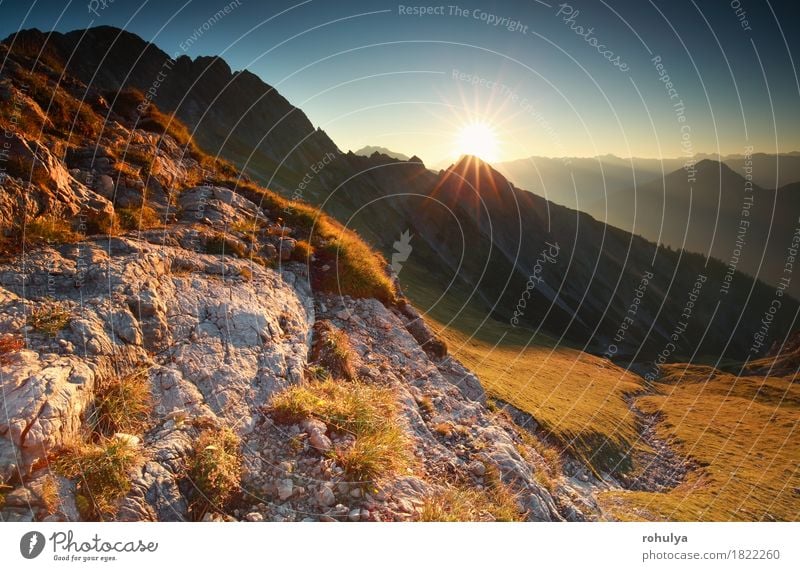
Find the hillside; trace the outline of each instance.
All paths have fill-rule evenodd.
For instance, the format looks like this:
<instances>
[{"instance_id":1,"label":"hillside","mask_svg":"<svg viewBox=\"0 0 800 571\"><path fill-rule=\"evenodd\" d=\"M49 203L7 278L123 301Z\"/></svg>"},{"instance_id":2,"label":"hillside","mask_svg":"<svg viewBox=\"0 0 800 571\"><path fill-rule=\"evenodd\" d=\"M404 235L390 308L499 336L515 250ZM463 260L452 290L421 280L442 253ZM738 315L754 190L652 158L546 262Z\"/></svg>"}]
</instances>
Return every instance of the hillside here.
<instances>
[{"instance_id":1,"label":"hillside","mask_svg":"<svg viewBox=\"0 0 800 571\"><path fill-rule=\"evenodd\" d=\"M599 513L590 495L583 496L536 451L538 443L507 418L486 408L480 381L447 353L393 286L382 259L351 232L317 210L242 180L234 167L201 152L181 122L151 107L145 117L130 118L142 101L141 92L102 92L43 66L32 72L2 45L11 62L1 78L5 100L0 126L13 132L11 157L2 192L3 260L0 264L0 391L4 413L0 421L0 516L4 521L149 520L322 521L592 519Z\"/></svg>"},{"instance_id":2,"label":"hillside","mask_svg":"<svg viewBox=\"0 0 800 571\"><path fill-rule=\"evenodd\" d=\"M296 108L254 75L232 71L220 58L178 59L152 102L144 94L163 64L164 52L134 36L109 27L49 36L27 30L0 43L0 127L10 134L0 199L0 517L4 521L570 521L632 519L789 519L798 512L797 483L788 472L795 450L785 443L795 426L796 339L785 340L798 304L787 295L755 360L748 352L775 289L738 272L731 274L729 294L718 294L727 271L723 263L656 244L514 186L493 167L471 156L437 173L418 160L342 152ZM652 363L677 335L665 365Z\"/></svg>"}]
</instances>

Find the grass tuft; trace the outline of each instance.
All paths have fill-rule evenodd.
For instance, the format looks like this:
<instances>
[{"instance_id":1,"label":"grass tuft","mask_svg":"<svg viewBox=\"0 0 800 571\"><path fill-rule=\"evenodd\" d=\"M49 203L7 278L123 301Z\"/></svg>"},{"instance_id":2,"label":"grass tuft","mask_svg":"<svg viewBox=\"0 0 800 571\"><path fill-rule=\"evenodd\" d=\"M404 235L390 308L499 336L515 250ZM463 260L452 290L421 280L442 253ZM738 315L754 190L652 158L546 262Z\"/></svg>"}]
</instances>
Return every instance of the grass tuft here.
<instances>
[{"instance_id":1,"label":"grass tuft","mask_svg":"<svg viewBox=\"0 0 800 571\"><path fill-rule=\"evenodd\" d=\"M140 434L145 431L149 423L152 406L152 400L146 368L124 376L111 378L99 383L95 393L94 410L88 422L96 432L109 437L118 432L132 434Z\"/></svg>"},{"instance_id":2,"label":"grass tuft","mask_svg":"<svg viewBox=\"0 0 800 571\"><path fill-rule=\"evenodd\" d=\"M202 516L208 508L224 506L240 488L242 462L239 437L229 428L211 427L200 433L195 445L195 454L189 475L198 494L192 508L195 515Z\"/></svg>"},{"instance_id":3,"label":"grass tuft","mask_svg":"<svg viewBox=\"0 0 800 571\"><path fill-rule=\"evenodd\" d=\"M312 417L324 421L331 431L349 434L355 437L354 444L345 448L335 448L331 453L352 479L371 480L407 469L411 463L407 438L400 425L398 407L393 391L387 388L373 386L359 381L341 382L328 377L326 379L293 386L276 395L271 402L271 411L276 421L283 423L296 423Z\"/></svg>"},{"instance_id":4,"label":"grass tuft","mask_svg":"<svg viewBox=\"0 0 800 571\"><path fill-rule=\"evenodd\" d=\"M124 207L116 209L117 214L120 224L123 229L131 231L136 230L146 230L162 226L162 221L157 211L152 207L146 204L139 206Z\"/></svg>"},{"instance_id":5,"label":"grass tuft","mask_svg":"<svg viewBox=\"0 0 800 571\"><path fill-rule=\"evenodd\" d=\"M73 243L81 239L81 235L73 230L67 221L51 216L41 216L30 221L25 225L24 234L25 242L31 245L48 244Z\"/></svg>"},{"instance_id":6,"label":"grass tuft","mask_svg":"<svg viewBox=\"0 0 800 571\"><path fill-rule=\"evenodd\" d=\"M357 377L351 361L353 352L347 334L328 321L319 321L314 325L315 338L312 350L313 360L326 370L330 372L332 376L350 381Z\"/></svg>"},{"instance_id":7,"label":"grass tuft","mask_svg":"<svg viewBox=\"0 0 800 571\"><path fill-rule=\"evenodd\" d=\"M38 495L47 514L54 514L61 508L61 500L56 479L52 474L48 474L44 478Z\"/></svg>"},{"instance_id":8,"label":"grass tuft","mask_svg":"<svg viewBox=\"0 0 800 571\"><path fill-rule=\"evenodd\" d=\"M419 520L425 522L462 522L485 521L500 521L504 522L523 521L525 514L520 512L517 496L502 482L487 477L489 484L485 489L479 489L462 485L451 486L426 498L420 511Z\"/></svg>"},{"instance_id":9,"label":"grass tuft","mask_svg":"<svg viewBox=\"0 0 800 571\"><path fill-rule=\"evenodd\" d=\"M140 452L125 442L114 439L103 439L97 444L88 443L71 446L62 451L55 460L55 468L58 473L70 479L77 479L77 484L75 500L83 519L97 521L112 519L118 508L118 502L130 489L129 471L140 461Z\"/></svg>"},{"instance_id":10,"label":"grass tuft","mask_svg":"<svg viewBox=\"0 0 800 571\"><path fill-rule=\"evenodd\" d=\"M51 305L38 308L32 311L29 315L27 320L28 324L36 330L53 337L67 325L71 318L71 313L66 307L59 305Z\"/></svg>"}]
</instances>

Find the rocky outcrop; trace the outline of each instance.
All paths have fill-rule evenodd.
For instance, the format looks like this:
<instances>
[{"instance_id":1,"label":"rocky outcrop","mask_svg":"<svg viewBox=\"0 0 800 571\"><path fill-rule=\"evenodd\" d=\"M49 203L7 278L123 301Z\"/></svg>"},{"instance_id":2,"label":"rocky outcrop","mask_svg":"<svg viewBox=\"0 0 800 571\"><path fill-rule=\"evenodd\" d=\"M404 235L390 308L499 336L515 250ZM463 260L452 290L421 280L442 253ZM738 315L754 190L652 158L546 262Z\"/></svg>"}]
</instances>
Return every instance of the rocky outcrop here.
<instances>
[{"instance_id":1,"label":"rocky outcrop","mask_svg":"<svg viewBox=\"0 0 800 571\"><path fill-rule=\"evenodd\" d=\"M252 431L258 410L276 390L302 379L314 309L305 277L287 270L281 273L239 260L193 253L185 250L115 238L52 249L42 249L25 256L25 272L19 263L3 267L0 276L0 315L3 331L21 331L26 335L28 348L9 356L2 375L3 410L9 412L0 419L3 480L28 478L33 466L79 436L98 378L121 374L133 368L146 368L156 405L155 420L157 427L144 436L144 445L151 459L134 478L134 489L139 490L153 511L126 508L122 513L165 518L166 511L185 514L185 502L174 492L176 475L192 441L191 420L201 418L231 426L242 436ZM25 315L58 305L69 309L69 322L51 338L26 325ZM79 275L86 260L103 261ZM172 488L175 499L160 506ZM46 289L56 301L42 301ZM185 423L180 429L174 419L178 414Z\"/></svg>"}]
</instances>

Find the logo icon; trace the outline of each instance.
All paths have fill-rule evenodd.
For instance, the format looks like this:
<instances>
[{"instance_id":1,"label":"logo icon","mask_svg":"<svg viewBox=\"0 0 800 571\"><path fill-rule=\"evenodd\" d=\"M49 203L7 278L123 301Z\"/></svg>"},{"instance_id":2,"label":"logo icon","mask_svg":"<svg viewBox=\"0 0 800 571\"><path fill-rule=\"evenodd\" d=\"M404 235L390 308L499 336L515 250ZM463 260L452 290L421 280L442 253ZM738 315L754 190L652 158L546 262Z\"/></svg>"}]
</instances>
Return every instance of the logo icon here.
<instances>
[{"instance_id":1,"label":"logo icon","mask_svg":"<svg viewBox=\"0 0 800 571\"><path fill-rule=\"evenodd\" d=\"M408 259L413 249L410 243L412 236L409 230L405 230L400 236L399 240L393 243L394 252L391 259L391 267L394 272L398 274L401 270L404 262Z\"/></svg>"},{"instance_id":2,"label":"logo icon","mask_svg":"<svg viewBox=\"0 0 800 571\"><path fill-rule=\"evenodd\" d=\"M45 537L42 533L35 531L30 531L23 535L20 541L20 551L23 557L27 559L33 559L40 555L45 546Z\"/></svg>"}]
</instances>

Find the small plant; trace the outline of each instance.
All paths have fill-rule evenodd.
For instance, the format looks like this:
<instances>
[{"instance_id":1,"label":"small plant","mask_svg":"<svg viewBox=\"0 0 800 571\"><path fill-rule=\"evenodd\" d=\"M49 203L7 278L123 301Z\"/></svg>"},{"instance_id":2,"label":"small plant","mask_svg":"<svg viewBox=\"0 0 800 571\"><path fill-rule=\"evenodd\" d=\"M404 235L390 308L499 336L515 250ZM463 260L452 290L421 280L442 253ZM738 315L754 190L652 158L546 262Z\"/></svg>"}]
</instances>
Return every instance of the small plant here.
<instances>
[{"instance_id":1,"label":"small plant","mask_svg":"<svg viewBox=\"0 0 800 571\"><path fill-rule=\"evenodd\" d=\"M253 277L253 274L251 270L247 267L243 267L239 269L239 274L242 279L246 281L252 281Z\"/></svg>"},{"instance_id":2,"label":"small plant","mask_svg":"<svg viewBox=\"0 0 800 571\"><path fill-rule=\"evenodd\" d=\"M139 206L123 207L116 209L120 224L125 230L146 230L162 226L162 221L157 211L152 207L146 204Z\"/></svg>"},{"instance_id":3,"label":"small plant","mask_svg":"<svg viewBox=\"0 0 800 571\"><path fill-rule=\"evenodd\" d=\"M28 324L36 330L53 337L67 325L71 318L70 312L66 307L59 305L48 305L33 310L29 315L27 320Z\"/></svg>"},{"instance_id":4,"label":"small plant","mask_svg":"<svg viewBox=\"0 0 800 571\"><path fill-rule=\"evenodd\" d=\"M11 356L25 347L25 343L23 339L17 336L11 335L4 335L0 337L0 365L7 365L12 361Z\"/></svg>"},{"instance_id":5,"label":"small plant","mask_svg":"<svg viewBox=\"0 0 800 571\"><path fill-rule=\"evenodd\" d=\"M431 416L435 413L435 407L431 398L427 396L423 396L416 400L416 401L419 408L422 413Z\"/></svg>"},{"instance_id":6,"label":"small plant","mask_svg":"<svg viewBox=\"0 0 800 571\"><path fill-rule=\"evenodd\" d=\"M109 378L99 383L95 393L94 410L88 421L97 433L107 436L112 436L116 433L140 434L146 430L152 410L152 399L146 369L142 369L126 376Z\"/></svg>"},{"instance_id":7,"label":"small plant","mask_svg":"<svg viewBox=\"0 0 800 571\"><path fill-rule=\"evenodd\" d=\"M351 362L352 356L352 350L347 333L337 328L330 321L319 321L314 325L315 338L312 350L314 360L335 377L350 381L356 378L355 370Z\"/></svg>"},{"instance_id":8,"label":"small plant","mask_svg":"<svg viewBox=\"0 0 800 571\"><path fill-rule=\"evenodd\" d=\"M453 436L453 427L451 423L447 422L441 422L436 424L433 428L434 432L439 435L446 438Z\"/></svg>"},{"instance_id":9,"label":"small plant","mask_svg":"<svg viewBox=\"0 0 800 571\"><path fill-rule=\"evenodd\" d=\"M387 388L373 386L359 381L347 382L336 381L329 376L324 381L315 381L290 387L272 398L271 411L277 423L295 423L312 417L324 421L331 431L352 435L356 439L350 446L333 448L330 453L345 470L351 478L363 481L370 480L408 468L411 462L409 454L407 438L398 421L398 406L393 392Z\"/></svg>"},{"instance_id":10,"label":"small plant","mask_svg":"<svg viewBox=\"0 0 800 571\"><path fill-rule=\"evenodd\" d=\"M223 505L230 500L239 488L242 465L239 437L229 428L210 427L202 431L196 442L194 459L189 475L198 495L193 507L199 517L210 507Z\"/></svg>"},{"instance_id":11,"label":"small plant","mask_svg":"<svg viewBox=\"0 0 800 571\"><path fill-rule=\"evenodd\" d=\"M81 237L79 233L75 232L67 221L51 216L41 216L26 223L24 230L24 238L27 243L32 245L43 244L47 244L70 243L78 241Z\"/></svg>"},{"instance_id":12,"label":"small plant","mask_svg":"<svg viewBox=\"0 0 800 571\"><path fill-rule=\"evenodd\" d=\"M61 501L58 486L56 479L52 474L49 474L44 477L38 494L47 514L54 514L61 508Z\"/></svg>"},{"instance_id":13,"label":"small plant","mask_svg":"<svg viewBox=\"0 0 800 571\"><path fill-rule=\"evenodd\" d=\"M67 448L59 454L55 461L55 470L65 477L77 480L75 501L83 519L90 520L104 520L113 518L118 508L118 502L130 489L129 473L140 460L139 452L126 442L115 439L103 439L97 444L88 443L75 445Z\"/></svg>"}]
</instances>

